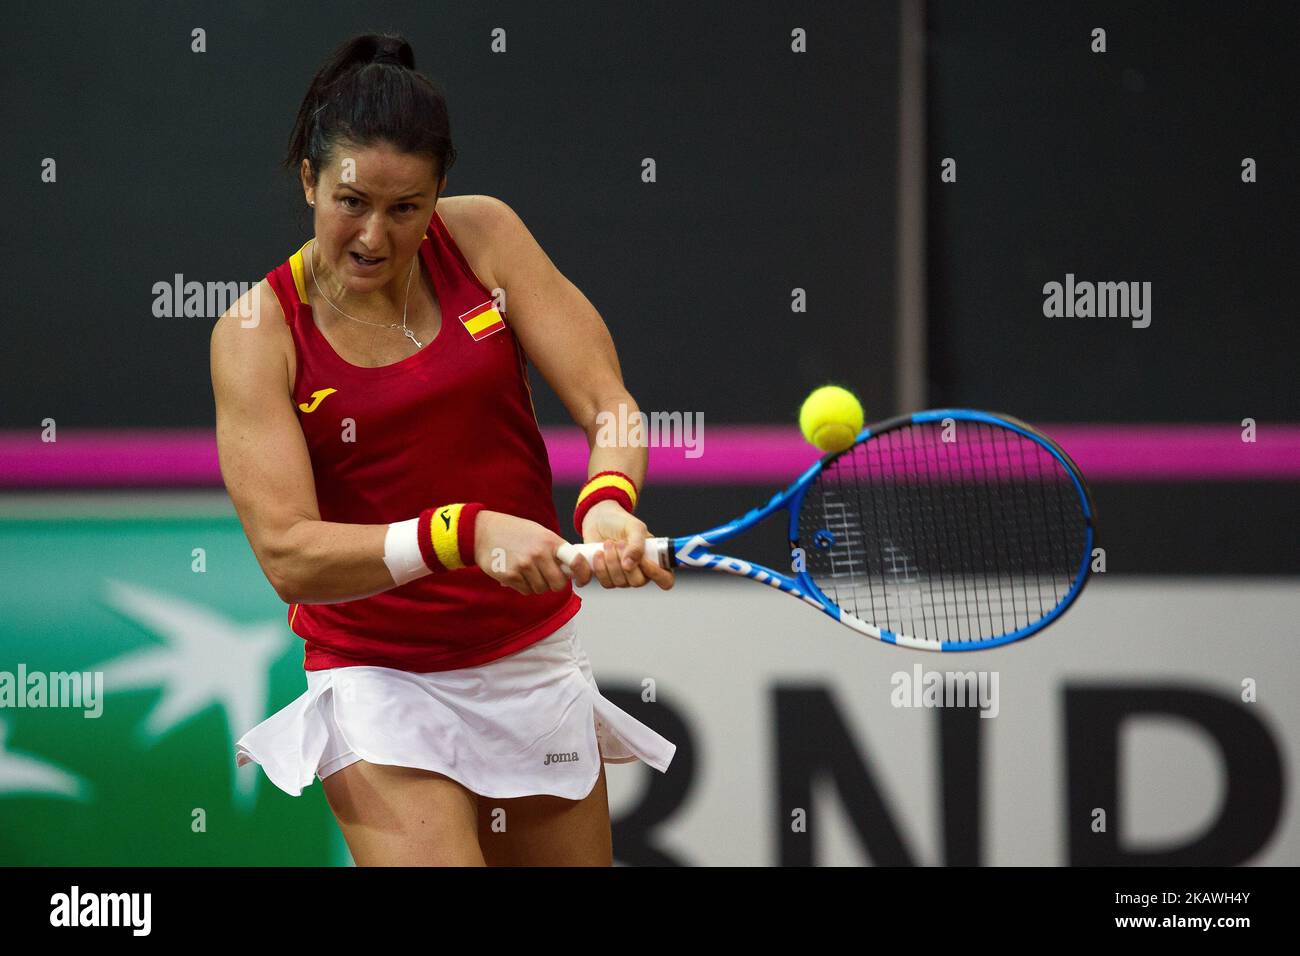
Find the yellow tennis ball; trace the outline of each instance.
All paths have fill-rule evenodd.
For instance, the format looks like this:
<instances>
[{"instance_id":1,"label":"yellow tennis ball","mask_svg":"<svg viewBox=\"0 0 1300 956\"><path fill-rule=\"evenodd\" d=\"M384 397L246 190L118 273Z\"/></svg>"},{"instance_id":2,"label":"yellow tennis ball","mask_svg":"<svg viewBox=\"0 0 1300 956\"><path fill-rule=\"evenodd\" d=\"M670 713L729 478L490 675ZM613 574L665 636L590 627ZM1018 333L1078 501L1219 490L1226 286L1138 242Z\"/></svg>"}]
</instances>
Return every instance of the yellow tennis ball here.
<instances>
[{"instance_id":1,"label":"yellow tennis ball","mask_svg":"<svg viewBox=\"0 0 1300 956\"><path fill-rule=\"evenodd\" d=\"M800 410L799 420L802 433L807 440L819 449L826 452L841 451L850 446L864 425L864 412L859 400L849 391L839 386L827 385L814 390L805 400Z\"/></svg>"}]
</instances>

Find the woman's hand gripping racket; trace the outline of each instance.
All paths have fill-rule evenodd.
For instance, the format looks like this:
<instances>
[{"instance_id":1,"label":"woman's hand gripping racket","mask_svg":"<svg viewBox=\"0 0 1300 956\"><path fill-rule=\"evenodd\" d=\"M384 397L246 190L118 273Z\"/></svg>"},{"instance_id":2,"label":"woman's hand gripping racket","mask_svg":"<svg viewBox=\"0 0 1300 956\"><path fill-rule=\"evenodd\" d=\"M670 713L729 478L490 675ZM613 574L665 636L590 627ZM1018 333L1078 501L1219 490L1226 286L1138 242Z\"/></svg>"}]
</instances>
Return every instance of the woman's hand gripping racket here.
<instances>
[{"instance_id":1,"label":"woman's hand gripping racket","mask_svg":"<svg viewBox=\"0 0 1300 956\"><path fill-rule=\"evenodd\" d=\"M665 567L684 567L723 572L755 580L799 598L855 630L888 643L934 651L963 651L993 647L1028 637L1057 619L1076 599L1086 580L1094 546L1093 508L1087 486L1073 462L1051 439L1016 418L981 411L944 408L903 416L864 428L850 448L824 456L769 502L728 523L695 535L647 539L645 555ZM710 549L782 510L788 511L791 575ZM566 567L578 552L590 559L602 544L561 545L556 556Z\"/></svg>"}]
</instances>

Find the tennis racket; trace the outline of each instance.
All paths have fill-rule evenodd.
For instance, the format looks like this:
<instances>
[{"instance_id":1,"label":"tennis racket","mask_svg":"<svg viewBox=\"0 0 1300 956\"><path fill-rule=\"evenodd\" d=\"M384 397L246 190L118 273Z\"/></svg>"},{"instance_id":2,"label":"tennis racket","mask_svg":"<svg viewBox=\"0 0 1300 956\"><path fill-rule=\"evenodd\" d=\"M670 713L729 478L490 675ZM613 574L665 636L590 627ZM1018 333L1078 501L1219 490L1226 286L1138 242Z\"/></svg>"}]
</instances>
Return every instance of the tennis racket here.
<instances>
[{"instance_id":1,"label":"tennis racket","mask_svg":"<svg viewBox=\"0 0 1300 956\"><path fill-rule=\"evenodd\" d=\"M664 566L723 572L757 581L800 599L848 627L886 643L932 651L964 651L991 648L1032 636L1060 617L1077 598L1087 579L1094 539L1091 495L1077 467L1055 442L1026 423L1005 415L962 409L938 409L895 418L864 428L850 448L824 456L764 505L732 521L695 535L647 539L646 556ZM792 568L789 574L712 549L780 511L786 511ZM567 566L579 552L591 560L602 544L563 544L556 557Z\"/></svg>"}]
</instances>

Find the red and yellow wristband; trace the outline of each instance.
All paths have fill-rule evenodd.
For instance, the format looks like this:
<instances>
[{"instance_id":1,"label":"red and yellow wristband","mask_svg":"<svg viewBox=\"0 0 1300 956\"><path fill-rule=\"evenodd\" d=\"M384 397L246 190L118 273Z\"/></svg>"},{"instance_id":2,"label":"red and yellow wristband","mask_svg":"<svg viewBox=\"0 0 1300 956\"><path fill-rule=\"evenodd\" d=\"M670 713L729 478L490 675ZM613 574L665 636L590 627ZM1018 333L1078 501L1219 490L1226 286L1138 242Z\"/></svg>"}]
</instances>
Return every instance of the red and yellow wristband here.
<instances>
[{"instance_id":1,"label":"red and yellow wristband","mask_svg":"<svg viewBox=\"0 0 1300 956\"><path fill-rule=\"evenodd\" d=\"M636 485L629 476L620 472L609 470L600 472L590 477L579 493L573 519L575 529L581 539L583 521L588 511L598 502L608 500L616 501L629 513L634 513L638 495Z\"/></svg>"},{"instance_id":2,"label":"red and yellow wristband","mask_svg":"<svg viewBox=\"0 0 1300 956\"><path fill-rule=\"evenodd\" d=\"M417 517L390 524L385 535L383 559L396 585L400 586L431 573L448 571L476 564L474 551L476 518L484 506L479 503L459 503L426 509Z\"/></svg>"},{"instance_id":3,"label":"red and yellow wristband","mask_svg":"<svg viewBox=\"0 0 1300 956\"><path fill-rule=\"evenodd\" d=\"M420 515L418 521L418 542L421 556L426 566L433 572L448 571L475 565L474 543L476 517L484 506L477 502L451 504L425 509Z\"/></svg>"}]
</instances>

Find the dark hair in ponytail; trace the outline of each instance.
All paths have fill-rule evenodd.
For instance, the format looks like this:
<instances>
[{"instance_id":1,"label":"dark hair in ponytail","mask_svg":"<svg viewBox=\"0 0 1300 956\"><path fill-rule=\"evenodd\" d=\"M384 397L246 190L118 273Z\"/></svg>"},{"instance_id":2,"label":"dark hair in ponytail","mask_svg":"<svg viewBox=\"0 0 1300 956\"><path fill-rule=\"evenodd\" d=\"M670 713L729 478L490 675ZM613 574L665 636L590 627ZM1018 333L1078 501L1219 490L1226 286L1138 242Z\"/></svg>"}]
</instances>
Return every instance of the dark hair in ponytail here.
<instances>
[{"instance_id":1,"label":"dark hair in ponytail","mask_svg":"<svg viewBox=\"0 0 1300 956\"><path fill-rule=\"evenodd\" d=\"M452 143L446 102L441 89L416 69L412 47L403 37L389 34L357 35L337 48L315 75L299 110L290 139L284 165L296 173L305 157L309 161L312 179L317 181L337 142L345 139L365 147L384 140L402 152L428 155L436 161L439 178L455 163L456 151Z\"/></svg>"}]
</instances>

